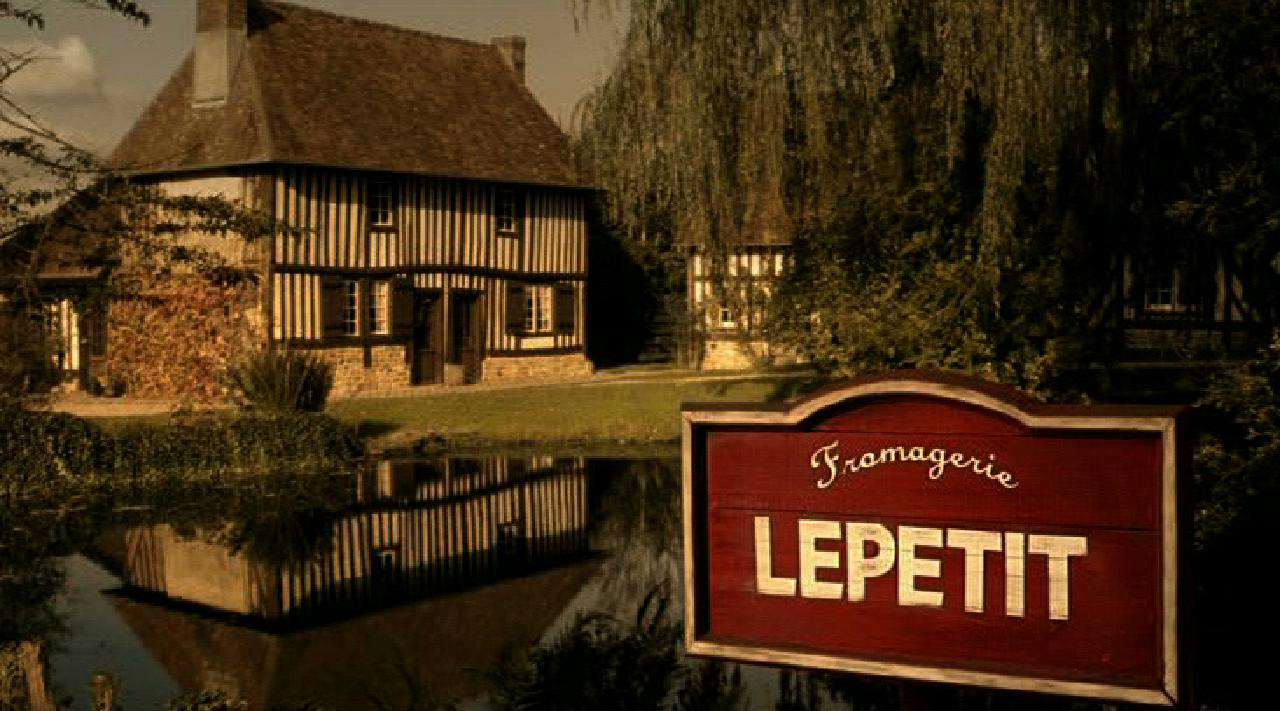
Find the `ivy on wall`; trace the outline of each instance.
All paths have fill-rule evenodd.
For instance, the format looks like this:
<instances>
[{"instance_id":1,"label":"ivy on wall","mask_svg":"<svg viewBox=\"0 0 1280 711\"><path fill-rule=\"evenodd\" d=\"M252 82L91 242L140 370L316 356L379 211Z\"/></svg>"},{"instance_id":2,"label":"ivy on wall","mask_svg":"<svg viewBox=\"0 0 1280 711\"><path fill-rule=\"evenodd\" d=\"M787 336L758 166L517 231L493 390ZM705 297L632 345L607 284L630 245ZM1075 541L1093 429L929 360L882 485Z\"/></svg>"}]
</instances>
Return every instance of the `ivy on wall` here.
<instances>
[{"instance_id":1,"label":"ivy on wall","mask_svg":"<svg viewBox=\"0 0 1280 711\"><path fill-rule=\"evenodd\" d=\"M249 280L219 281L198 274L178 274L134 277L137 283L130 285L127 297L114 300L110 308L105 374L111 384L122 384L127 395L142 397L171 397L204 404L225 398L224 377L227 365L243 357L260 343L259 286Z\"/></svg>"}]
</instances>

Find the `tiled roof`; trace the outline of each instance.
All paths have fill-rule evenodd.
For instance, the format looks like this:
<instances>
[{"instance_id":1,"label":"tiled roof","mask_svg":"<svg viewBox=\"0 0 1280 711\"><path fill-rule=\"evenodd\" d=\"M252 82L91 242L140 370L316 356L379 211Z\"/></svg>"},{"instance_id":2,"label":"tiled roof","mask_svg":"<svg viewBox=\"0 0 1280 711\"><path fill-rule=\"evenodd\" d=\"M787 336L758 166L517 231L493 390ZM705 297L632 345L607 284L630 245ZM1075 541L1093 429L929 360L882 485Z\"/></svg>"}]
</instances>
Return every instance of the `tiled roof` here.
<instances>
[{"instance_id":1,"label":"tiled roof","mask_svg":"<svg viewBox=\"0 0 1280 711\"><path fill-rule=\"evenodd\" d=\"M517 77L496 47L337 15L284 3L250 0L249 35L244 55L232 75L227 103L217 107L191 107L193 59L189 55L115 150L111 164L123 171L142 174L176 172L218 166L271 162L435 175L532 184L579 186L566 137Z\"/></svg>"}]
</instances>

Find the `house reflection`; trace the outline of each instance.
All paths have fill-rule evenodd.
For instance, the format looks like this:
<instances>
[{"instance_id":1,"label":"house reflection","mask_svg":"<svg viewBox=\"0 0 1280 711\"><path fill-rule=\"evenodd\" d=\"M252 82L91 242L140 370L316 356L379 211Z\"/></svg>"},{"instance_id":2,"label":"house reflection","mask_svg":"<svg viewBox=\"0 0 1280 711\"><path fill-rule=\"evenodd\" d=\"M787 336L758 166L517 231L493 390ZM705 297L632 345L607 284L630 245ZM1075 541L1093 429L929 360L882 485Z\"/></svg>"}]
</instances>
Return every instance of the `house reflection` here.
<instances>
[{"instance_id":1,"label":"house reflection","mask_svg":"<svg viewBox=\"0 0 1280 711\"><path fill-rule=\"evenodd\" d=\"M534 458L445 459L432 461L385 461L357 476L356 506L336 517L314 555L295 561L258 560L229 546L223 531L202 531L184 535L168 524L130 529L124 536L123 576L129 585L179 601L264 620L283 621L350 610L465 587L542 568L587 553L587 478L581 458Z\"/></svg>"},{"instance_id":2,"label":"house reflection","mask_svg":"<svg viewBox=\"0 0 1280 711\"><path fill-rule=\"evenodd\" d=\"M483 689L483 675L506 651L534 644L569 604L598 566L588 555L588 495L585 461L575 458L492 458L383 462L356 477L355 505L335 515L321 534L327 543L302 560L265 561L229 545L224 531L182 531L167 524L129 529L114 545L125 586L112 597L117 611L183 690L220 689L245 700L251 709L312 700L324 708L406 707L428 699L446 700L471 697Z\"/></svg>"}]
</instances>

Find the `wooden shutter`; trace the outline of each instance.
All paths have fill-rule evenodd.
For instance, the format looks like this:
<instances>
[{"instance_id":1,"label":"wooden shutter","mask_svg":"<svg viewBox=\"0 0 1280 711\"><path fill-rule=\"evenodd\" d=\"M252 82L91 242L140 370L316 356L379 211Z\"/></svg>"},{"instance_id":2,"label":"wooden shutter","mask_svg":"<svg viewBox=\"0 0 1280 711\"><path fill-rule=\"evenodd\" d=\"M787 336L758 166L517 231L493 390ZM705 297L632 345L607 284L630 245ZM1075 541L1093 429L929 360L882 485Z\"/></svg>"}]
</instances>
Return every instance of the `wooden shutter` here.
<instances>
[{"instance_id":1,"label":"wooden shutter","mask_svg":"<svg viewBox=\"0 0 1280 711\"><path fill-rule=\"evenodd\" d=\"M525 287L521 284L509 283L506 292L506 332L513 334L523 332L525 325Z\"/></svg>"},{"instance_id":2,"label":"wooden shutter","mask_svg":"<svg viewBox=\"0 0 1280 711\"><path fill-rule=\"evenodd\" d=\"M414 292L412 282L405 278L396 278L391 283L391 291L390 316L393 336L402 339L409 338L412 334L414 323Z\"/></svg>"},{"instance_id":3,"label":"wooden shutter","mask_svg":"<svg viewBox=\"0 0 1280 711\"><path fill-rule=\"evenodd\" d=\"M555 300L554 307L555 327L556 333L567 334L573 333L575 325L575 288L573 284L567 283L558 283L555 289Z\"/></svg>"},{"instance_id":4,"label":"wooden shutter","mask_svg":"<svg viewBox=\"0 0 1280 711\"><path fill-rule=\"evenodd\" d=\"M345 303L345 280L339 276L333 275L326 275L321 277L321 317L322 337L326 339L335 338L340 338L344 335L343 322L343 315Z\"/></svg>"}]
</instances>

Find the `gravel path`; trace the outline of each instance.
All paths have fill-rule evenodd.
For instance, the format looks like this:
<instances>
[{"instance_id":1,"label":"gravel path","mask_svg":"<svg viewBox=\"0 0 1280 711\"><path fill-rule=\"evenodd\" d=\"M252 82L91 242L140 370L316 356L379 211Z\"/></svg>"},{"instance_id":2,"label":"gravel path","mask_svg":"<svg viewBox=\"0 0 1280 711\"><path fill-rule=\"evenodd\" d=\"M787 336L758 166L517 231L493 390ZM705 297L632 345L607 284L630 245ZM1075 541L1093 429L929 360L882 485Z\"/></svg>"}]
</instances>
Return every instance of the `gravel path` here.
<instances>
[{"instance_id":1,"label":"gravel path","mask_svg":"<svg viewBox=\"0 0 1280 711\"><path fill-rule=\"evenodd\" d=\"M570 381L487 384L477 384L457 386L428 385L352 393L334 397L333 400L417 397L427 397L439 393L573 385L592 386L641 382L665 383L670 382L701 382L725 380L749 380L775 378L786 375L802 377L811 373L801 370L789 371L713 373L694 371L669 371L617 373L602 372L585 379ZM81 392L57 394L47 409L89 417L118 417L163 415L184 407L184 402L177 399L117 397L94 397ZM227 404L193 406L198 410L226 410Z\"/></svg>"}]
</instances>

